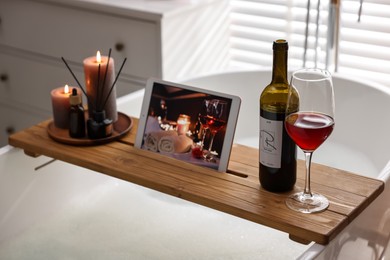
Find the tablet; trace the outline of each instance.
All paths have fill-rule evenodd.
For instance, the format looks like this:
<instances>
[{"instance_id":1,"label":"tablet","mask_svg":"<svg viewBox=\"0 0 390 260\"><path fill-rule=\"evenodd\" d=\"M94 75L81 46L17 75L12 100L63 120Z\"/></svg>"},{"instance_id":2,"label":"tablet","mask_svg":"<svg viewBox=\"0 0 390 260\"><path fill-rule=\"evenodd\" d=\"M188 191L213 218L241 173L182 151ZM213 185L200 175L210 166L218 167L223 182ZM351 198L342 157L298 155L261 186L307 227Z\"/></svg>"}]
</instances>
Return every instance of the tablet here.
<instances>
[{"instance_id":1,"label":"tablet","mask_svg":"<svg viewBox=\"0 0 390 260\"><path fill-rule=\"evenodd\" d=\"M147 150L194 164L215 169L221 172L226 172L228 164L234 136L241 100L238 96L229 95L195 87L153 78L147 80L135 143L135 147Z\"/></svg>"}]
</instances>

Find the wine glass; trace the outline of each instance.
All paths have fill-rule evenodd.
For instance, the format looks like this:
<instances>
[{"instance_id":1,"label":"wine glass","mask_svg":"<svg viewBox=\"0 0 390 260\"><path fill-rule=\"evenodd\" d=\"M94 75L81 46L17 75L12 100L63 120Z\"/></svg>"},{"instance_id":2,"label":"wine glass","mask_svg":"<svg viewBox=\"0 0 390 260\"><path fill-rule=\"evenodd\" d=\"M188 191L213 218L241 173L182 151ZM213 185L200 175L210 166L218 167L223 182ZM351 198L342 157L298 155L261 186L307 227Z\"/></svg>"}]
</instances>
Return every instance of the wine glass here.
<instances>
[{"instance_id":1,"label":"wine glass","mask_svg":"<svg viewBox=\"0 0 390 260\"><path fill-rule=\"evenodd\" d=\"M161 99L160 102L160 107L162 111L163 115L163 117L162 121L165 122L167 121L167 110L168 108L165 100L163 99Z\"/></svg>"},{"instance_id":2,"label":"wine glass","mask_svg":"<svg viewBox=\"0 0 390 260\"><path fill-rule=\"evenodd\" d=\"M287 206L293 210L305 213L311 213L325 210L329 205L327 198L320 194L311 192L310 181L310 170L312 154L329 136L332 132L334 127L334 116L335 112L334 92L331 74L328 71L319 69L302 69L293 73L289 90L286 110L285 127L287 132L294 142L301 148L305 155L306 173L305 187L303 191L291 195L286 201Z\"/></svg>"},{"instance_id":3,"label":"wine glass","mask_svg":"<svg viewBox=\"0 0 390 260\"><path fill-rule=\"evenodd\" d=\"M205 137L206 137L206 133L209 127L208 127L206 118L207 118L208 113L210 104L210 100L206 99L204 100L203 100L201 108L198 115L198 120L200 123L202 127L201 142L201 149L203 152Z\"/></svg>"},{"instance_id":4,"label":"wine glass","mask_svg":"<svg viewBox=\"0 0 390 260\"><path fill-rule=\"evenodd\" d=\"M203 107L204 111L199 114L200 121L205 131L209 130L211 134L211 137L208 150L204 155L204 159L211 162L215 162L215 159L211 151L216 133L222 129L226 125L227 115L227 102L223 100L217 99L210 100L204 100ZM204 131L203 136L202 146L203 145L205 136L205 132Z\"/></svg>"}]
</instances>

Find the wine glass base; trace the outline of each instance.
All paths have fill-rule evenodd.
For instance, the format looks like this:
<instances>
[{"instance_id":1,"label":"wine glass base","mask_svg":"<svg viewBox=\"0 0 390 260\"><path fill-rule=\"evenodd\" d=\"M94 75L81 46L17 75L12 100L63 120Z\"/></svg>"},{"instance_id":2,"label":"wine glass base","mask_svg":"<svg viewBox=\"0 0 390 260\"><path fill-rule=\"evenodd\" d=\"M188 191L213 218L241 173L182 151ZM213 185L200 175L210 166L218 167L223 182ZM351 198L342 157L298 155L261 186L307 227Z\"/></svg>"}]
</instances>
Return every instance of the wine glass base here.
<instances>
[{"instance_id":1,"label":"wine glass base","mask_svg":"<svg viewBox=\"0 0 390 260\"><path fill-rule=\"evenodd\" d=\"M203 157L205 161L215 163L216 161L216 160L213 155L209 152L208 152L204 154Z\"/></svg>"},{"instance_id":2,"label":"wine glass base","mask_svg":"<svg viewBox=\"0 0 390 260\"><path fill-rule=\"evenodd\" d=\"M320 194L316 193L312 193L312 196L303 192L299 192L292 195L286 199L286 204L290 209L303 213L312 213L319 212L323 211L328 208L329 204L329 202L327 198Z\"/></svg>"}]
</instances>

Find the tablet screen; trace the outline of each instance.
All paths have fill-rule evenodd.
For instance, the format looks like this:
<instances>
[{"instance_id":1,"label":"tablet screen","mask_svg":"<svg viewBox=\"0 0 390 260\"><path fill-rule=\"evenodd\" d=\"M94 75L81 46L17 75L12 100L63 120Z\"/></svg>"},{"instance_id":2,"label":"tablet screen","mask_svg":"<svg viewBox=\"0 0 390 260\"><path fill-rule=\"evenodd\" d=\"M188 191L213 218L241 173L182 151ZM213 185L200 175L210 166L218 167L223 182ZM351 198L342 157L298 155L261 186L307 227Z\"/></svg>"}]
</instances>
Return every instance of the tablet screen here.
<instances>
[{"instance_id":1,"label":"tablet screen","mask_svg":"<svg viewBox=\"0 0 390 260\"><path fill-rule=\"evenodd\" d=\"M158 153L184 161L198 165L215 169L221 171L226 171L236 124L240 102L238 97L175 83L153 79L149 79L147 83L139 124L136 141L136 147Z\"/></svg>"}]
</instances>

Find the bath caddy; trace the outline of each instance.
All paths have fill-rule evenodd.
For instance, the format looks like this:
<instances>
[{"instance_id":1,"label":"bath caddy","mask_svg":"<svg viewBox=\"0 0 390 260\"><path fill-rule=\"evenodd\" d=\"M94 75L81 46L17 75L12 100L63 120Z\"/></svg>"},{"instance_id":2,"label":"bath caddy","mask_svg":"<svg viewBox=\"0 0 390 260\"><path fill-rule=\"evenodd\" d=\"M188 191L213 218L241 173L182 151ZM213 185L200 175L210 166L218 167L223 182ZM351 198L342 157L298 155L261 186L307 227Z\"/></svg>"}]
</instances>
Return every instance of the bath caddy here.
<instances>
[{"instance_id":1,"label":"bath caddy","mask_svg":"<svg viewBox=\"0 0 390 260\"><path fill-rule=\"evenodd\" d=\"M344 171L317 164L312 164L312 189L325 195L330 201L330 206L326 211L315 214L306 214L298 213L288 209L284 202L286 197L291 193L302 189L304 182L304 161L298 161L298 178L295 190L286 193L278 194L267 192L260 187L258 179L258 150L240 145L234 145L232 151L228 169L228 173L222 173L206 168L190 164L133 147L138 120L133 118L133 129L121 139L104 145L87 147L66 145L53 140L48 136L47 127L50 121L46 121L10 136L9 143L13 146L24 149L25 153L31 156L43 155L96 171L190 201L264 225L289 233L291 239L303 243L316 242L320 244L327 244L369 205L384 190L384 183L379 180L365 177Z\"/></svg>"}]
</instances>

